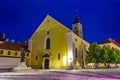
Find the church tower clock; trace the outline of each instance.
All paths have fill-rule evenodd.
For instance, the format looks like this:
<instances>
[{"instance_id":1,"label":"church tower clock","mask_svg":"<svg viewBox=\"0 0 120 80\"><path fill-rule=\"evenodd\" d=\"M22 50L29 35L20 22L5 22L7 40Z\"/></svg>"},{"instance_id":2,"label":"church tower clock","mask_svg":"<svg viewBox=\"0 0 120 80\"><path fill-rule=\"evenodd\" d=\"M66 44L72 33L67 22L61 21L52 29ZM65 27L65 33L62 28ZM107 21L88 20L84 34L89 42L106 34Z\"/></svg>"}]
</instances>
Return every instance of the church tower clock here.
<instances>
[{"instance_id":1,"label":"church tower clock","mask_svg":"<svg viewBox=\"0 0 120 80\"><path fill-rule=\"evenodd\" d=\"M83 38L82 25L79 21L79 18L78 13L75 17L75 20L73 24L72 25L72 31L81 38Z\"/></svg>"}]
</instances>

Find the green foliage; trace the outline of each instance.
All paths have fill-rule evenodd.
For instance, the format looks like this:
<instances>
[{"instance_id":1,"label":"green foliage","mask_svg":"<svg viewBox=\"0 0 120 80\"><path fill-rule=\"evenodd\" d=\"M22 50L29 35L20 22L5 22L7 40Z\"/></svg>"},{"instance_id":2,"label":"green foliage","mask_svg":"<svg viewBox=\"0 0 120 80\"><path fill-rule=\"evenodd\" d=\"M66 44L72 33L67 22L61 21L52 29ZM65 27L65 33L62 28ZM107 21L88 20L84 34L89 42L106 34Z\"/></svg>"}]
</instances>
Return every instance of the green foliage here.
<instances>
[{"instance_id":1,"label":"green foliage","mask_svg":"<svg viewBox=\"0 0 120 80\"><path fill-rule=\"evenodd\" d=\"M99 55L100 48L97 43L92 43L94 44L91 44L88 50L86 57L86 62L88 63L92 63L90 62L95 63L99 62L99 58L100 60Z\"/></svg>"},{"instance_id":2,"label":"green foliage","mask_svg":"<svg viewBox=\"0 0 120 80\"><path fill-rule=\"evenodd\" d=\"M90 46L87 52L86 57L86 63L96 63L94 64L99 63L109 63L107 64L111 63L120 64L120 51L117 49L112 48L109 46L104 46L100 48L100 47L97 43L93 43L91 44L90 45Z\"/></svg>"}]
</instances>

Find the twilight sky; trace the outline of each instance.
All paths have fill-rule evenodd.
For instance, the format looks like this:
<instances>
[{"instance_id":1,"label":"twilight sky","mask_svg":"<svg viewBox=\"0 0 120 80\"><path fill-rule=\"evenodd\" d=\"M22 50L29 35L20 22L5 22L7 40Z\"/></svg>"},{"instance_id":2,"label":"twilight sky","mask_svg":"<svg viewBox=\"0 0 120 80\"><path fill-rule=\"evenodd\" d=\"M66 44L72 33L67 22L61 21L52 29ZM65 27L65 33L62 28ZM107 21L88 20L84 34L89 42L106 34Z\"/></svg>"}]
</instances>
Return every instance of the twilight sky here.
<instances>
[{"instance_id":1,"label":"twilight sky","mask_svg":"<svg viewBox=\"0 0 120 80\"><path fill-rule=\"evenodd\" d=\"M84 38L85 40L91 43L93 42L97 42L99 43L110 37L114 39L118 42L120 42L120 0L0 0L0 34L5 33L7 37L11 39L15 39L15 41L24 41L30 38L34 32L38 27L42 21L46 16L48 14L60 22L64 25L71 29L72 28L72 24L74 21L74 20L76 13L76 9L78 12L80 21L83 26L83 30Z\"/></svg>"}]
</instances>

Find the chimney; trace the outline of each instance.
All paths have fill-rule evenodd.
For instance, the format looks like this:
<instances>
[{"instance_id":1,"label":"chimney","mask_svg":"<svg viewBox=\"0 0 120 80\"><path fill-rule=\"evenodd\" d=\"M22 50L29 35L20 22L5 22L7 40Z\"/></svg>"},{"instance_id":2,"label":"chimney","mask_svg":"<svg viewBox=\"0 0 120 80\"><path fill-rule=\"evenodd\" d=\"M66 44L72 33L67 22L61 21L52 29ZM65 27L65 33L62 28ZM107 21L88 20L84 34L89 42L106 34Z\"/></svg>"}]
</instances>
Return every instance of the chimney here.
<instances>
[{"instance_id":1,"label":"chimney","mask_svg":"<svg viewBox=\"0 0 120 80\"><path fill-rule=\"evenodd\" d=\"M8 42L9 42L9 41L8 37L5 41Z\"/></svg>"},{"instance_id":2,"label":"chimney","mask_svg":"<svg viewBox=\"0 0 120 80\"><path fill-rule=\"evenodd\" d=\"M4 41L5 39L5 34L1 34L0 37L0 41Z\"/></svg>"},{"instance_id":3,"label":"chimney","mask_svg":"<svg viewBox=\"0 0 120 80\"><path fill-rule=\"evenodd\" d=\"M4 40L6 35L6 34L4 32L3 37Z\"/></svg>"}]
</instances>

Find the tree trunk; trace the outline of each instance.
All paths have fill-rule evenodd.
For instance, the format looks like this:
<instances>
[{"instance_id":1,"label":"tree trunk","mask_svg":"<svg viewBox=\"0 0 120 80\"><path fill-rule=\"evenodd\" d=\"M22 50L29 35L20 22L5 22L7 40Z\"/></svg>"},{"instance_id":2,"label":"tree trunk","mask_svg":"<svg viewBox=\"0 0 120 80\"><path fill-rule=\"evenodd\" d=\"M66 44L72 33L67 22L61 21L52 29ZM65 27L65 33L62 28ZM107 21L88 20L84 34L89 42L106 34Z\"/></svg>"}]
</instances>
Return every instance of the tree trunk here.
<instances>
[{"instance_id":1,"label":"tree trunk","mask_svg":"<svg viewBox=\"0 0 120 80\"><path fill-rule=\"evenodd\" d=\"M104 63L104 66L107 66L107 63Z\"/></svg>"},{"instance_id":2,"label":"tree trunk","mask_svg":"<svg viewBox=\"0 0 120 80\"><path fill-rule=\"evenodd\" d=\"M98 68L99 67L99 63L95 63L95 68Z\"/></svg>"},{"instance_id":3,"label":"tree trunk","mask_svg":"<svg viewBox=\"0 0 120 80\"><path fill-rule=\"evenodd\" d=\"M110 63L107 63L107 67L110 68Z\"/></svg>"}]
</instances>

